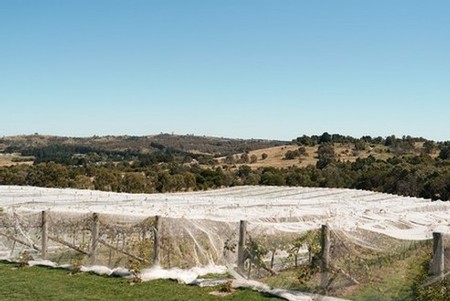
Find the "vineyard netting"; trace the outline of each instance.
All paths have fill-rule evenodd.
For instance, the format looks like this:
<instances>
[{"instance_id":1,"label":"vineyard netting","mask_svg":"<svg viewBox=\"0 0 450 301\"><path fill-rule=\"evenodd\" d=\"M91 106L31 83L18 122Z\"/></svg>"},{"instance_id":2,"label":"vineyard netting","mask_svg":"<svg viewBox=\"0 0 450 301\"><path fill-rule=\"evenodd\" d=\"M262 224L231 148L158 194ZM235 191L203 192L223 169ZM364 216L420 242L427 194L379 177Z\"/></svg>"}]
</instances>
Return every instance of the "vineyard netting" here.
<instances>
[{"instance_id":1,"label":"vineyard netting","mask_svg":"<svg viewBox=\"0 0 450 301\"><path fill-rule=\"evenodd\" d=\"M338 189L261 187L238 187L213 191L153 195L123 194L83 190L51 189L28 187L0 186L0 257L21 262L45 259L59 265L69 265L73 267L98 265L113 268L123 267L131 270L137 266L142 270L156 265L166 269L176 268L187 269L210 266L220 266L229 275L258 280L272 287L345 297L353 287L363 284L376 284L395 269L396 264L415 260L420 252L433 259L429 267L430 275L442 276L450 271L450 226L450 206L446 203L358 190ZM439 247L435 236L433 241L433 233L443 233ZM442 260L438 261L436 254L441 254Z\"/></svg>"}]
</instances>

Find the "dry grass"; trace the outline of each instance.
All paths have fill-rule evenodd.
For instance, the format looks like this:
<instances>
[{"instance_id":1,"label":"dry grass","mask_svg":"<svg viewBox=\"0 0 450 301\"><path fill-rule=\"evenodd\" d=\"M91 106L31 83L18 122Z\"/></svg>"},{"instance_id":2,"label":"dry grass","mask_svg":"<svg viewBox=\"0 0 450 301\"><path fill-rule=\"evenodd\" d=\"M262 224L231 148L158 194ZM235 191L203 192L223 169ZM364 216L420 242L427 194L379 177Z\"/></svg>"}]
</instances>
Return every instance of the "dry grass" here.
<instances>
[{"instance_id":1,"label":"dry grass","mask_svg":"<svg viewBox=\"0 0 450 301\"><path fill-rule=\"evenodd\" d=\"M33 158L29 157L23 157L19 154L13 153L15 154L1 154L0 152L0 167L17 165L19 164L23 164L32 165L33 163Z\"/></svg>"},{"instance_id":2,"label":"dry grass","mask_svg":"<svg viewBox=\"0 0 450 301\"><path fill-rule=\"evenodd\" d=\"M249 156L256 155L259 160L255 163L251 164L251 167L256 168L269 166L279 168L286 168L290 166L306 166L309 164L314 164L318 160L314 159L317 148L311 147L307 148L308 157L302 157L302 162L300 162L298 158L291 160L286 160L284 159L286 152L290 151L294 151L298 149L298 145L286 145L284 146L274 147L263 149L253 151L249 152ZM262 160L262 154L265 153L269 156L266 159Z\"/></svg>"},{"instance_id":3,"label":"dry grass","mask_svg":"<svg viewBox=\"0 0 450 301\"><path fill-rule=\"evenodd\" d=\"M285 168L293 166L300 167L305 167L309 165L315 165L317 161L317 152L318 146L310 147L305 147L307 155L290 160L284 159L286 152L298 150L299 146L297 145L285 145L281 146L260 149L249 152L249 156L255 155L258 159L256 163L248 164L251 168L256 169L262 167L268 167ZM338 160L353 162L360 158L366 158L371 155L377 159L384 160L394 156L393 154L387 152L387 147L378 145L363 151L354 151L354 144L334 144L335 152ZM217 158L217 159L220 164L225 164L224 161L225 157ZM263 152L269 156L265 160L262 159ZM237 168L243 164L233 164ZM242 154L236 154L238 157Z\"/></svg>"},{"instance_id":4,"label":"dry grass","mask_svg":"<svg viewBox=\"0 0 450 301\"><path fill-rule=\"evenodd\" d=\"M378 145L363 151L356 151L353 144L340 144L335 146L335 151L338 160L345 161L353 162L360 158L366 158L371 155L377 159L382 160L386 160L394 156L392 153L387 152L388 148L384 146Z\"/></svg>"}]
</instances>

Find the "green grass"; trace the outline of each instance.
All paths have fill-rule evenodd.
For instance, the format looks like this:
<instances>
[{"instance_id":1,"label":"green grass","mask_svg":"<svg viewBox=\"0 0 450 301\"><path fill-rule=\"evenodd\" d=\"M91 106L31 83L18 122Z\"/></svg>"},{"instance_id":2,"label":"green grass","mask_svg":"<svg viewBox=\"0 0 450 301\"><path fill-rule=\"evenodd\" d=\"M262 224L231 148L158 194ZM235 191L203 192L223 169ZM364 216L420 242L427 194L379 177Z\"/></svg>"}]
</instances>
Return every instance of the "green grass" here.
<instances>
[{"instance_id":1,"label":"green grass","mask_svg":"<svg viewBox=\"0 0 450 301\"><path fill-rule=\"evenodd\" d=\"M129 285L128 279L99 276L85 273L71 275L65 270L37 267L16 268L14 264L0 263L0 300L116 300L238 300L280 300L280 299L245 289L236 291L225 297L220 297L209 295L211 291L218 290L218 288L202 288L179 284L173 281L165 280L156 280L133 285Z\"/></svg>"},{"instance_id":2,"label":"green grass","mask_svg":"<svg viewBox=\"0 0 450 301\"><path fill-rule=\"evenodd\" d=\"M409 250L404 258L395 258L379 267L377 265L371 266L368 279L367 277L360 279L361 285L346 286L330 293L334 296L350 300L361 301L408 301L414 299L413 292L413 287L417 284L417 280L424 274L423 265L430 257L430 246L425 245ZM261 280L272 287L278 287L296 290L314 292L320 293L321 289L312 285L319 283L318 278L306 284L301 284L298 279L300 274L298 269L288 269L274 276Z\"/></svg>"},{"instance_id":3,"label":"green grass","mask_svg":"<svg viewBox=\"0 0 450 301\"><path fill-rule=\"evenodd\" d=\"M390 266L385 267L373 273L373 282L362 286L345 297L351 300L360 301L408 301L413 299L412 288L415 282L414 281L423 273L422 268L423 263L429 255L426 247L419 250L405 260L393 262Z\"/></svg>"}]
</instances>

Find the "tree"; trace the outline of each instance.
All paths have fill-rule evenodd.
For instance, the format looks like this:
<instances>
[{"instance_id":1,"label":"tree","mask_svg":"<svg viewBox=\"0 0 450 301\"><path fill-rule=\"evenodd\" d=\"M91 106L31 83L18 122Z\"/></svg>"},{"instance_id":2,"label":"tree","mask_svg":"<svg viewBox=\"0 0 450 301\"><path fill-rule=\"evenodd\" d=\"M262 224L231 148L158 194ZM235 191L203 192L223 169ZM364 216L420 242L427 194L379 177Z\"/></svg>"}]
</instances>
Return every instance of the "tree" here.
<instances>
[{"instance_id":1,"label":"tree","mask_svg":"<svg viewBox=\"0 0 450 301\"><path fill-rule=\"evenodd\" d=\"M297 144L300 145L309 146L315 146L317 141L311 137L310 137L306 135L301 136L303 137L298 137L296 140Z\"/></svg>"},{"instance_id":2,"label":"tree","mask_svg":"<svg viewBox=\"0 0 450 301\"><path fill-rule=\"evenodd\" d=\"M280 186L285 185L285 179L282 173L282 171L271 167L272 168L265 168L261 176L261 181L259 182L263 185L271 185Z\"/></svg>"},{"instance_id":3,"label":"tree","mask_svg":"<svg viewBox=\"0 0 450 301\"><path fill-rule=\"evenodd\" d=\"M261 157L262 159L263 160L264 160L268 158L268 154L266 153L262 153Z\"/></svg>"},{"instance_id":4,"label":"tree","mask_svg":"<svg viewBox=\"0 0 450 301\"><path fill-rule=\"evenodd\" d=\"M252 170L249 166L245 165L241 165L243 166L240 166L236 173L236 175L239 179L239 183L245 185L258 185L260 180L260 176L254 172Z\"/></svg>"},{"instance_id":5,"label":"tree","mask_svg":"<svg viewBox=\"0 0 450 301\"><path fill-rule=\"evenodd\" d=\"M450 147L448 146L444 146L446 147L441 148L439 155L439 158L443 160L445 160L449 158L450 158Z\"/></svg>"},{"instance_id":6,"label":"tree","mask_svg":"<svg viewBox=\"0 0 450 301\"><path fill-rule=\"evenodd\" d=\"M363 151L367 149L367 143L363 140L359 140L354 143L355 149L357 151Z\"/></svg>"},{"instance_id":7,"label":"tree","mask_svg":"<svg viewBox=\"0 0 450 301\"><path fill-rule=\"evenodd\" d=\"M423 149L424 153L428 154L432 154L436 147L434 142L429 140L425 141L423 145Z\"/></svg>"},{"instance_id":8,"label":"tree","mask_svg":"<svg viewBox=\"0 0 450 301\"><path fill-rule=\"evenodd\" d=\"M328 187L338 188L341 187L349 187L351 182L351 173L342 168L338 167L335 163L331 163L326 165L326 167L322 169L323 183L322 181L321 186Z\"/></svg>"},{"instance_id":9,"label":"tree","mask_svg":"<svg viewBox=\"0 0 450 301\"><path fill-rule=\"evenodd\" d=\"M69 181L67 168L61 164L57 164L53 162L47 163L41 163L34 166L29 170L26 181L28 185L34 186L49 187L68 187Z\"/></svg>"},{"instance_id":10,"label":"tree","mask_svg":"<svg viewBox=\"0 0 450 301\"><path fill-rule=\"evenodd\" d=\"M234 164L235 162L234 156L231 154L230 154L226 156L224 160L224 163L229 164Z\"/></svg>"},{"instance_id":11,"label":"tree","mask_svg":"<svg viewBox=\"0 0 450 301\"><path fill-rule=\"evenodd\" d=\"M0 168L0 185L27 185L27 178L29 171L29 170L33 168L33 166L21 165L17 165L13 166Z\"/></svg>"},{"instance_id":12,"label":"tree","mask_svg":"<svg viewBox=\"0 0 450 301\"><path fill-rule=\"evenodd\" d=\"M142 193L146 192L146 179L144 175L140 173L127 173L122 177L121 182L121 191L133 193Z\"/></svg>"},{"instance_id":13,"label":"tree","mask_svg":"<svg viewBox=\"0 0 450 301\"><path fill-rule=\"evenodd\" d=\"M253 153L250 157L250 163L252 164L257 162L257 156L254 154Z\"/></svg>"},{"instance_id":14,"label":"tree","mask_svg":"<svg viewBox=\"0 0 450 301\"><path fill-rule=\"evenodd\" d=\"M217 168L215 169L204 169L200 171L201 172L196 175L196 181L198 188L202 189L213 188L218 188L224 186L226 183L226 176L221 168Z\"/></svg>"},{"instance_id":15,"label":"tree","mask_svg":"<svg viewBox=\"0 0 450 301\"><path fill-rule=\"evenodd\" d=\"M310 181L309 171L307 168L289 167L285 176L286 185L291 186L302 186L309 187L314 186L311 180Z\"/></svg>"},{"instance_id":16,"label":"tree","mask_svg":"<svg viewBox=\"0 0 450 301\"><path fill-rule=\"evenodd\" d=\"M308 156L308 154L305 147L303 146L301 146L298 148L299 156L306 156L304 157Z\"/></svg>"},{"instance_id":17,"label":"tree","mask_svg":"<svg viewBox=\"0 0 450 301\"><path fill-rule=\"evenodd\" d=\"M450 199L450 171L447 171L443 173L436 173L431 177L428 180L424 187L423 191L424 197L431 198L435 200L439 199L443 201L446 201Z\"/></svg>"},{"instance_id":18,"label":"tree","mask_svg":"<svg viewBox=\"0 0 450 301\"><path fill-rule=\"evenodd\" d=\"M258 185L260 183L261 177L257 174L252 172L247 176L243 182L244 185Z\"/></svg>"},{"instance_id":19,"label":"tree","mask_svg":"<svg viewBox=\"0 0 450 301\"><path fill-rule=\"evenodd\" d=\"M243 178L247 177L251 172L251 168L250 167L246 165L243 165L239 167L237 173L238 177Z\"/></svg>"},{"instance_id":20,"label":"tree","mask_svg":"<svg viewBox=\"0 0 450 301\"><path fill-rule=\"evenodd\" d=\"M291 151L293 150L288 150L285 154L285 155L284 159L287 160L292 160L299 156L300 155L298 150Z\"/></svg>"},{"instance_id":21,"label":"tree","mask_svg":"<svg viewBox=\"0 0 450 301\"><path fill-rule=\"evenodd\" d=\"M176 191L181 191L185 189L186 185L184 176L180 174L176 174L172 176L171 183L171 191L175 192Z\"/></svg>"},{"instance_id":22,"label":"tree","mask_svg":"<svg viewBox=\"0 0 450 301\"><path fill-rule=\"evenodd\" d=\"M391 136L386 137L385 142L385 146L391 146L391 147L395 145L396 141L397 140L395 135L391 135Z\"/></svg>"},{"instance_id":23,"label":"tree","mask_svg":"<svg viewBox=\"0 0 450 301\"><path fill-rule=\"evenodd\" d=\"M172 188L172 177L167 171L163 171L159 173L158 172L157 178L156 187L155 187L158 192L163 192L161 193L170 192Z\"/></svg>"},{"instance_id":24,"label":"tree","mask_svg":"<svg viewBox=\"0 0 450 301\"><path fill-rule=\"evenodd\" d=\"M95 189L99 190L110 191L118 191L120 175L110 169L102 168L98 170L97 169L94 180L94 185Z\"/></svg>"},{"instance_id":25,"label":"tree","mask_svg":"<svg viewBox=\"0 0 450 301\"><path fill-rule=\"evenodd\" d=\"M192 190L190 189L195 189L196 185L196 179L195 174L194 174L190 172L186 172L184 175L185 190L188 191Z\"/></svg>"},{"instance_id":26,"label":"tree","mask_svg":"<svg viewBox=\"0 0 450 301\"><path fill-rule=\"evenodd\" d=\"M328 143L332 141L332 134L331 136L328 132L324 132L320 137L319 142L320 144L324 143Z\"/></svg>"},{"instance_id":27,"label":"tree","mask_svg":"<svg viewBox=\"0 0 450 301\"><path fill-rule=\"evenodd\" d=\"M317 152L318 156L318 160L316 164L317 169L322 169L332 162L334 162L336 156L334 151L334 147L329 143L321 143L319 147Z\"/></svg>"},{"instance_id":28,"label":"tree","mask_svg":"<svg viewBox=\"0 0 450 301\"><path fill-rule=\"evenodd\" d=\"M244 154L241 154L239 162L245 164L250 162L250 159L248 154L246 153L242 153Z\"/></svg>"},{"instance_id":29,"label":"tree","mask_svg":"<svg viewBox=\"0 0 450 301\"><path fill-rule=\"evenodd\" d=\"M95 187L90 177L85 175L83 175L79 174L81 175L76 175L74 181L74 185L73 183L74 188L83 189L94 189Z\"/></svg>"}]
</instances>

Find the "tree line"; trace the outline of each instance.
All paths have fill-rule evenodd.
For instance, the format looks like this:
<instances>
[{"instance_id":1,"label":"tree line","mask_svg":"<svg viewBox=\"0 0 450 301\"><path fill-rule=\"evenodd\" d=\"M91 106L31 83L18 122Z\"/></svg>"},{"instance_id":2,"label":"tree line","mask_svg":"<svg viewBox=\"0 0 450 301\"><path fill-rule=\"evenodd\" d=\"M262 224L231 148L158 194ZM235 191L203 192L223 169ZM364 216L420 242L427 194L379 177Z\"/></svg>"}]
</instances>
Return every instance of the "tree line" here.
<instances>
[{"instance_id":1,"label":"tree line","mask_svg":"<svg viewBox=\"0 0 450 301\"><path fill-rule=\"evenodd\" d=\"M145 193L201 190L244 185L263 185L350 188L376 191L408 196L446 200L450 200L450 145L446 143L438 143L419 138L403 137L372 138L368 136L359 139L325 133L321 136L303 136L294 140L300 147L318 144L316 166L282 168L264 167L253 169L248 165L241 165L237 167L230 165L222 165L211 156L194 154L163 147L152 153L141 153L134 150L114 151L100 150L86 147L80 148L73 146L50 146L22 149L22 154L35 156L34 165L18 165L0 168L0 185L24 185L48 187L91 189L120 192ZM357 159L353 162L341 162L334 151L335 143L352 143L356 150L366 148L373 144L383 144L395 155L383 161L372 156ZM418 141L423 145L420 154L410 153ZM289 155L301 155L301 152Z\"/></svg>"},{"instance_id":2,"label":"tree line","mask_svg":"<svg viewBox=\"0 0 450 301\"><path fill-rule=\"evenodd\" d=\"M91 189L122 192L144 193L200 190L243 185L261 185L352 188L391 193L401 195L446 200L450 199L450 160L434 159L426 155L420 155L411 157L394 157L385 161L376 159L371 156L351 162L330 161L326 166L320 168L316 166L280 168L268 167L253 169L247 165L243 165L236 169L229 169L218 166L204 167L173 163L158 164L143 168L126 167L112 164L101 166L93 164L82 166L68 166L53 162L48 162L31 165L18 165L0 168L0 185L29 185L34 186Z\"/></svg>"}]
</instances>

